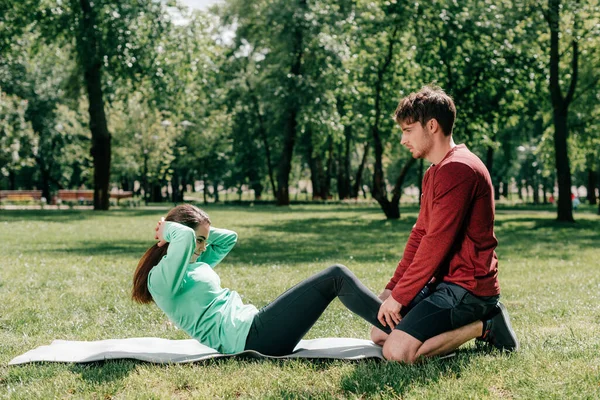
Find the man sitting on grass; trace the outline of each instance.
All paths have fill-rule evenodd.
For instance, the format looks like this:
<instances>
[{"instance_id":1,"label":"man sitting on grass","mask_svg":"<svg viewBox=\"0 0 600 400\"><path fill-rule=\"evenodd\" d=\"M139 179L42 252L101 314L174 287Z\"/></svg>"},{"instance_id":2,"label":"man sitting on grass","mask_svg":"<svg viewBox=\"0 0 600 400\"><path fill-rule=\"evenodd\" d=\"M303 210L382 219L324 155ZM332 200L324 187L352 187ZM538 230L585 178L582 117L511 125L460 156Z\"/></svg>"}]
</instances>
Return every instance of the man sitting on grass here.
<instances>
[{"instance_id":1,"label":"man sitting on grass","mask_svg":"<svg viewBox=\"0 0 600 400\"><path fill-rule=\"evenodd\" d=\"M395 119L402 129L402 145L408 148L414 158L423 158L432 163L423 179L421 209L395 273L379 297L384 301L377 316L383 325L394 329L389 335L376 327L372 328L371 339L382 346L385 359L414 363L418 358L447 354L475 337L502 350L512 351L518 349L518 342L504 305L499 303L498 262L495 250L497 243L494 233L494 194L490 175L482 161L463 145L455 145L452 134L456 111L453 100L439 88L425 87L420 91L402 99L395 113ZM415 298L425 298L416 303Z\"/></svg>"}]
</instances>

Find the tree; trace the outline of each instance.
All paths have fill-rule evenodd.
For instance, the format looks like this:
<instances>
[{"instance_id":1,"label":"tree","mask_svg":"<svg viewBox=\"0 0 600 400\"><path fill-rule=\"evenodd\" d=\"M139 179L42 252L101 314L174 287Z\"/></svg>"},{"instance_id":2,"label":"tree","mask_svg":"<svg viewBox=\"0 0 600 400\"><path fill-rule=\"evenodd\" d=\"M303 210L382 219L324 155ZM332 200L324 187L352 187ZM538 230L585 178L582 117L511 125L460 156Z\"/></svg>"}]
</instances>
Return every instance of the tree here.
<instances>
[{"instance_id":1,"label":"tree","mask_svg":"<svg viewBox=\"0 0 600 400\"><path fill-rule=\"evenodd\" d=\"M388 219L396 219L400 217L399 203L402 193L402 186L411 167L414 163L414 159L409 158L401 169L391 193L392 197L388 198L388 183L385 177L386 149L396 147L388 142L394 128L394 122L389 118L384 118L383 115L390 115L395 108L398 100L397 96L398 91L393 88L403 78L410 76L411 63L398 63L399 48L408 40L407 33L400 30L401 22L409 13L404 5L383 3L378 8L369 3L364 3L359 22L364 31L359 40L360 45L359 58L362 62L362 77L368 87L363 88L369 108L366 112L368 120L369 143L373 145L374 161L371 194L379 204ZM407 50L403 55L409 59L412 54L411 50ZM366 156L369 149L367 145L362 156Z\"/></svg>"},{"instance_id":2,"label":"tree","mask_svg":"<svg viewBox=\"0 0 600 400\"><path fill-rule=\"evenodd\" d=\"M130 94L127 103L115 102L110 110L115 141L118 145L114 155L116 165L120 174L117 178L122 181L127 180L132 176L140 180L145 202L159 202L163 200L161 190L170 178L170 167L173 160L177 130L173 123L167 119L167 115L152 107L148 102L149 97L143 89L143 84L138 91Z\"/></svg>"},{"instance_id":3,"label":"tree","mask_svg":"<svg viewBox=\"0 0 600 400\"><path fill-rule=\"evenodd\" d=\"M105 104L107 95L111 98L112 85L121 80L136 79L136 74L149 72L154 51L153 40L161 35L167 25L164 8L161 4L150 0L135 2L114 2L107 0L79 0L38 2L34 0L28 0L30 7L26 12L36 11L36 24L31 25L32 29L38 30L42 38L49 43L57 43L73 50L76 56L78 71L86 89L89 107L89 123L92 136L90 152L93 158L94 168L94 210L105 210L109 208L109 187L111 156L111 135L108 129Z\"/></svg>"},{"instance_id":4,"label":"tree","mask_svg":"<svg viewBox=\"0 0 600 400\"><path fill-rule=\"evenodd\" d=\"M571 174L568 151L568 145L567 141L569 132L567 123L569 107L573 99L577 82L578 74L579 51L577 38L573 38L571 43L572 51L571 67L568 74L571 78L566 95L563 94L560 84L560 50L559 37L560 33L561 5L561 0L548 0L548 9L543 13L550 28L550 76L549 85L553 109L555 156L559 194L558 201L558 212L557 219L560 221L573 222L571 191ZM577 31L579 27L575 16L573 29Z\"/></svg>"},{"instance_id":5,"label":"tree","mask_svg":"<svg viewBox=\"0 0 600 400\"><path fill-rule=\"evenodd\" d=\"M292 2L284 1L269 2L265 1L250 2L240 1L230 1L224 12L224 21L237 25L235 47L242 53L247 49L263 55L259 65L263 75L261 80L271 94L265 97L268 101L268 107L273 110L272 116L273 120L269 122L273 148L273 154L277 154L278 159L272 161L276 166L276 197L278 205L286 205L290 203L289 190L291 169L299 128L299 118L302 106L308 99L307 93L312 84L311 77L305 74L304 60L313 36L319 33L318 16L306 0L297 0Z\"/></svg>"},{"instance_id":6,"label":"tree","mask_svg":"<svg viewBox=\"0 0 600 400\"><path fill-rule=\"evenodd\" d=\"M28 187L36 186L42 189L43 196L50 201L52 191L68 186L71 179L87 169L87 157L80 151L85 147L89 148L89 137L82 131L81 126L87 124L87 119L81 116L80 106L88 103L79 94L79 83L72 77L77 75L69 56L69 48L59 49L53 44L40 43L37 33L26 32L8 47L4 49L4 56L0 60L0 77L7 92L20 97L27 103L25 117L35 133L38 151L34 154L35 167L23 169L25 173L30 169ZM67 147L71 152L66 152Z\"/></svg>"},{"instance_id":7,"label":"tree","mask_svg":"<svg viewBox=\"0 0 600 400\"><path fill-rule=\"evenodd\" d=\"M38 141L34 134L31 124L26 121L25 116L27 105L26 101L15 96L10 96L0 91L0 175L7 178L9 183L8 188L12 190L17 189L15 181L16 176L20 169L24 167L33 165L35 161L35 157L38 151Z\"/></svg>"}]
</instances>

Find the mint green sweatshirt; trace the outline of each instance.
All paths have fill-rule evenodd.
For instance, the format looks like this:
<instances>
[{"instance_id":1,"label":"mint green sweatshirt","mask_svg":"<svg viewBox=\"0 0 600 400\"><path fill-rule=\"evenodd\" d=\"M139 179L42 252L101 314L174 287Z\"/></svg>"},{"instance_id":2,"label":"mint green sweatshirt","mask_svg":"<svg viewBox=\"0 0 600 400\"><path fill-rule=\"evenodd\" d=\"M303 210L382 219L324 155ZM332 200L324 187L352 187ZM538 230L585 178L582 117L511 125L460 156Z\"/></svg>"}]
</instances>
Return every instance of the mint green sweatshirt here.
<instances>
[{"instance_id":1,"label":"mint green sweatshirt","mask_svg":"<svg viewBox=\"0 0 600 400\"><path fill-rule=\"evenodd\" d=\"M246 339L254 317L258 311L253 305L244 305L238 293L221 287L220 279L213 269L231 250L237 242L237 234L232 231L211 227L206 250L195 263L189 263L196 246L196 236L193 229L174 222L166 222L163 235L169 246L166 256L150 271L148 279L148 288L157 306L162 309L172 322L201 343L226 354L236 353L244 350Z\"/></svg>"}]
</instances>

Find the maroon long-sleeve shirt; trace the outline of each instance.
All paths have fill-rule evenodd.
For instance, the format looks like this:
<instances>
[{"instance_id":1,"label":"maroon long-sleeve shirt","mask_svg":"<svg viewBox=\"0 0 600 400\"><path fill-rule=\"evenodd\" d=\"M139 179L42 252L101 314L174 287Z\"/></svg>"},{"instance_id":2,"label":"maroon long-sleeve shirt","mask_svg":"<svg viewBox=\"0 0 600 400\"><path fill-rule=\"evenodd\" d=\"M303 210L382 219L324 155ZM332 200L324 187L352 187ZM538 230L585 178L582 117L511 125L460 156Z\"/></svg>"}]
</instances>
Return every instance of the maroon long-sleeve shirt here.
<instances>
[{"instance_id":1,"label":"maroon long-sleeve shirt","mask_svg":"<svg viewBox=\"0 0 600 400\"><path fill-rule=\"evenodd\" d=\"M493 229L494 223L494 198L492 182L488 170L481 160L467 149L466 145L458 145L451 150L439 164L430 166L423 178L421 208L417 221L412 230L403 255L392 278L385 288L392 290L392 297L405 307L434 276L442 276L443 281L460 285L477 296L489 296L498 295L500 291L497 275L497 266L498 262L495 250L497 242Z\"/></svg>"}]
</instances>

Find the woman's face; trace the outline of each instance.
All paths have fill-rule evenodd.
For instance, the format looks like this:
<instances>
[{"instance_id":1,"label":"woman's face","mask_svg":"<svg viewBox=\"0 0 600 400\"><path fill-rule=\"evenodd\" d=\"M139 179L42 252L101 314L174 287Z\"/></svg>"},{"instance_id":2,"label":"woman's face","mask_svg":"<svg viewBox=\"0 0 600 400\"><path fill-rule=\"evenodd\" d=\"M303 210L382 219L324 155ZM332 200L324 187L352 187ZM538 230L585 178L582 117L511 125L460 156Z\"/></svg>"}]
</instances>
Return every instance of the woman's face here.
<instances>
[{"instance_id":1,"label":"woman's face","mask_svg":"<svg viewBox=\"0 0 600 400\"><path fill-rule=\"evenodd\" d=\"M196 246L192 258L192 262L195 262L200 255L206 250L206 241L208 240L210 229L210 225L207 223L199 225L195 230L196 236Z\"/></svg>"}]
</instances>

